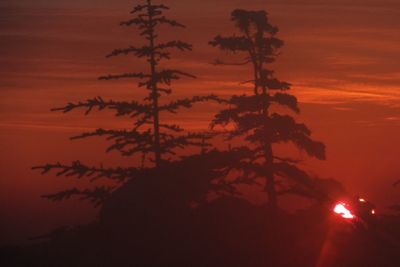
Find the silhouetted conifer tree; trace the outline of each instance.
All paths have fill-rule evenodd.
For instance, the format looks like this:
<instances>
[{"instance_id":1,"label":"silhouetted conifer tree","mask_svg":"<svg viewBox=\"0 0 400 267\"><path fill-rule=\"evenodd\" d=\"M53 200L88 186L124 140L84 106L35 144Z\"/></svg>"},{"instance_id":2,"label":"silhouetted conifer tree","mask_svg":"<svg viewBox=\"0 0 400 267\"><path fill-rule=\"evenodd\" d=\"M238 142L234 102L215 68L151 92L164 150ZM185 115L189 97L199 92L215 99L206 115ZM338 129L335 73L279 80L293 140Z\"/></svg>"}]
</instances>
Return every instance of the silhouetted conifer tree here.
<instances>
[{"instance_id":1,"label":"silhouetted conifer tree","mask_svg":"<svg viewBox=\"0 0 400 267\"><path fill-rule=\"evenodd\" d=\"M251 65L254 76L248 83L254 84L253 93L249 95L234 95L227 102L229 108L220 111L213 120L213 126L234 123L235 129L229 132L229 139L238 138L243 138L251 144L247 147L248 153L244 153L241 164L231 167L242 171L243 175L236 182L253 183L259 178L266 179L265 190L268 196L269 205L276 210L278 195L289 192L307 194L307 187L311 187L311 180L306 173L297 166L298 160L288 158L278 157L273 148L274 144L290 142L311 156L321 160L325 159L325 146L321 142L317 142L311 139L311 132L306 125L296 122L294 118L289 115L283 115L274 110L273 105L278 105L286 107L295 113L299 113L299 107L296 97L289 94L290 84L279 80L274 76L274 72L266 66L275 61L280 49L283 45L283 41L277 38L278 28L270 24L266 11L251 11L236 9L231 14L231 18L241 34L226 37L218 35L209 44L229 52L245 54L244 62L228 63L217 60L216 65Z\"/></svg>"},{"instance_id":2,"label":"silhouetted conifer tree","mask_svg":"<svg viewBox=\"0 0 400 267\"><path fill-rule=\"evenodd\" d=\"M136 26L139 30L141 37L145 39L145 45L113 50L107 57L132 54L138 58L147 60L148 69L141 72L137 72L103 76L98 79L103 80L114 80L128 78L139 80L138 87L147 91L147 96L141 101L134 100L126 101L105 100L99 96L82 102L70 103L63 107L52 110L66 113L79 108L86 109L86 114L91 113L93 109L114 111L117 116L126 116L134 119L134 128L122 130L97 129L93 132L88 132L72 138L77 139L92 137L105 137L113 143L106 151L118 150L123 156L134 156L138 154L142 154L142 166L140 160L132 168L106 168L102 166L92 167L83 164L79 161L73 162L70 166L59 163L35 167L45 173L53 170L57 170L57 176L66 176L89 177L93 179L108 178L119 182L123 182L131 178L138 178L148 175L169 162L169 156L176 154L176 149L188 146L198 146L202 148L209 145L206 141L210 136L205 133L187 133L178 125L165 123L160 118L160 113L176 113L181 108L191 108L194 103L210 100L218 100L214 95L203 96L174 100L165 104L160 103L160 98L164 95L169 95L173 92L170 87L172 82L183 77L196 78L192 74L173 68L164 68L160 66L160 62L171 58L171 50L176 49L182 51L192 51L192 45L188 43L178 40L159 42L158 28L163 25L181 28L185 26L164 16L164 11L169 10L167 6L160 4L153 4L151 0L147 0L144 4L140 4L134 7L131 13L134 17L126 21L121 22L121 26ZM81 190L75 188L55 194L44 196L55 201L65 199L75 195L90 199L96 204L100 203L109 195L113 188L109 187L97 187L93 189Z\"/></svg>"}]
</instances>

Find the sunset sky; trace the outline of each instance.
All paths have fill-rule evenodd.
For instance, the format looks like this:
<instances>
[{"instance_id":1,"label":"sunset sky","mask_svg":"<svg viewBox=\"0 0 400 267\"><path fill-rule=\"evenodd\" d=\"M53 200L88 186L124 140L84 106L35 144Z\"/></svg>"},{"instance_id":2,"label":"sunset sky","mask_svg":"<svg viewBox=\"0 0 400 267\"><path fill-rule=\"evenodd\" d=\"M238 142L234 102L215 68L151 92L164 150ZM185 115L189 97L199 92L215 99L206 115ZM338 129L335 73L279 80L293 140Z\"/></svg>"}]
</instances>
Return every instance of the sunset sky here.
<instances>
[{"instance_id":1,"label":"sunset sky","mask_svg":"<svg viewBox=\"0 0 400 267\"><path fill-rule=\"evenodd\" d=\"M222 53L206 44L218 33L234 33L234 28L228 18L234 8L264 9L269 13L271 22L280 28L279 37L286 42L281 56L273 68L279 78L293 84L292 91L301 103L302 112L299 119L307 123L313 132L313 136L327 145L327 158L325 162L305 161L305 168L319 176L335 178L344 184L351 193L365 196L381 208L400 201L400 188L392 187L393 182L400 179L400 0L255 0L237 1L231 0L203 1L166 0L162 2L172 8L167 14L185 24L187 29L163 32L161 38L177 38L193 43L194 51L190 53L176 53L169 65L196 74L197 80L182 80L175 85L177 96L214 93L223 96L246 93L250 89L239 83L250 78L250 69L243 67L217 67L210 64L215 58L237 60L241 57ZM49 203L39 198L41 194L56 191L76 184L76 180L70 180L41 175L30 171L31 166L47 162L79 160L93 164L104 162L110 165L128 161L115 156L103 154L104 149L94 141L70 142L68 137L86 129L101 127L124 127L130 122L122 119L114 120L112 114L85 116L79 111L66 115L49 112L51 108L61 106L70 101L82 100L100 95L104 98L127 100L140 97L134 81L103 82L96 79L103 74L129 72L142 69L143 63L132 57L104 58L113 49L141 43L134 29L118 26L119 22L128 18L132 6L139 1L115 0L82 0L78 1L48 0L0 0L0 226L0 242L20 239L44 232L52 227L93 219L94 211L87 213L88 206L77 202L62 204ZM217 109L217 105L202 105L174 119L189 129L204 129Z\"/></svg>"}]
</instances>

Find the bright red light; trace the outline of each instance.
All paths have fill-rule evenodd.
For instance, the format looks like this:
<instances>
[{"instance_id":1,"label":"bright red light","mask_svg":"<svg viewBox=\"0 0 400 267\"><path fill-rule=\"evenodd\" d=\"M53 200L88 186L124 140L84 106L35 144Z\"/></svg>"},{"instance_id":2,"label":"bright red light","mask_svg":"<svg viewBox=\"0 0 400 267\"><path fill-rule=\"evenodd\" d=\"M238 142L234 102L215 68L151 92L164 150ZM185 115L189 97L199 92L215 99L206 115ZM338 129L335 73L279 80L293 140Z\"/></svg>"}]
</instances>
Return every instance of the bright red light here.
<instances>
[{"instance_id":1,"label":"bright red light","mask_svg":"<svg viewBox=\"0 0 400 267\"><path fill-rule=\"evenodd\" d=\"M354 217L354 216L350 211L350 210L346 208L346 204L344 203L339 203L334 207L333 211L337 214L338 214L342 217L346 219L353 219Z\"/></svg>"}]
</instances>

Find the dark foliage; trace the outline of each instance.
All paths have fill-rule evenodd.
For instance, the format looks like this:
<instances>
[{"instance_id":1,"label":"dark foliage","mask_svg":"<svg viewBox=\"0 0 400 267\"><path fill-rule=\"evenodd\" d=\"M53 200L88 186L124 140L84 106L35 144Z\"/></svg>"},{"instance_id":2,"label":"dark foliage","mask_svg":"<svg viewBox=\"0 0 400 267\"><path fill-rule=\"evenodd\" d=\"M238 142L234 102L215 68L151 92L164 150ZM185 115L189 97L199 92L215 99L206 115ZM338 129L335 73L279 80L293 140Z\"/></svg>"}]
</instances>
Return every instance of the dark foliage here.
<instances>
[{"instance_id":1,"label":"dark foliage","mask_svg":"<svg viewBox=\"0 0 400 267\"><path fill-rule=\"evenodd\" d=\"M169 9L166 5L157 5L148 0L143 4L136 5L132 11L133 19L121 22L121 26L134 26L139 29L139 34L148 44L141 46L131 46L127 48L113 50L107 57L131 54L140 59L145 59L149 68L149 72L144 72L117 74L111 74L98 78L102 80L110 80L130 78L139 80L138 87L147 90L147 96L142 100L119 101L111 100L105 100L101 97L96 97L87 100L74 103L69 103L64 107L52 109L54 111L70 112L76 109L84 109L86 115L95 110L101 111L108 110L114 111L116 116L125 116L133 120L133 128L120 130L110 129L98 129L92 132L86 132L71 138L73 140L94 137L104 137L113 143L107 148L107 152L117 151L124 156L135 156L139 154L142 158L131 168L116 167L118 168L91 167L78 161L68 165L58 163L34 167L46 173L52 170L57 171L57 176L89 177L93 180L100 178L107 178L118 183L123 183L130 179L143 177L143 173L152 168L160 168L164 165L169 163L173 156L178 160L177 150L192 146L199 147L203 152L211 145L206 141L213 136L206 132L192 133L187 133L178 125L165 123L160 120L160 113L176 113L183 108L189 109L196 103L207 101L222 101L214 95L196 96L189 98L171 100L160 103L160 98L172 93L171 83L184 77L195 78L192 74L177 69L165 68L160 65L161 61L170 59L172 50L177 50L183 52L192 50L191 44L178 40L159 42L158 28L162 25L181 28L185 26L165 17L163 12ZM97 187L93 189L78 190L74 188L54 194L43 196L54 201L62 200L75 196L85 199L88 199L97 205L106 199L116 187Z\"/></svg>"},{"instance_id":2,"label":"dark foliage","mask_svg":"<svg viewBox=\"0 0 400 267\"><path fill-rule=\"evenodd\" d=\"M254 70L254 79L248 82L255 84L252 95L236 95L227 100L222 100L213 95L174 100L166 104L159 104L160 98L172 93L171 83L183 77L195 77L185 72L173 69L161 69L160 62L171 57L169 49L174 48L181 51L191 50L191 45L181 41L156 42L158 25L185 27L180 23L162 16L168 7L147 2L133 8L133 19L120 23L124 26L137 26L147 45L114 50L107 57L130 54L148 61L150 72L102 76L102 80L129 78L138 79L138 86L149 92L145 99L125 101L103 100L100 96L53 110L67 112L80 108L88 114L94 110L111 110L118 116L125 116L134 121L131 129L99 129L72 137L72 140L93 137L103 137L112 142L106 151L117 151L124 156L143 156L129 168L121 167L90 166L77 161L67 164L57 163L33 167L45 174L53 171L58 176L93 180L106 179L115 182L116 186L98 186L92 189L71 189L43 196L55 202L75 196L101 206L99 220L89 225L59 229L33 239L43 241L29 246L13 248L9 247L0 249L0 266L188 266L199 267L246 266L250 267L267 266L399 266L398 254L400 233L398 217L381 217L362 224L349 223L331 212L332 201L344 194L344 189L334 180L312 178L298 166L302 161L278 155L272 145L290 142L313 158L325 159L325 148L323 144L312 139L310 129L290 116L274 111L274 105L285 107L297 115L300 111L296 97L289 94L290 84L276 79L272 70L266 69L266 65L275 61L283 42L276 37L278 29L269 23L266 11L232 11L232 20L236 23L241 35L228 37L217 36L210 44L224 50L247 55L242 62L229 64L240 65L251 64ZM239 139L243 144L220 152L209 144L215 133L188 133L178 125L164 123L158 118L161 112L176 113L182 108L191 108L194 103L211 100L230 105L215 116L211 126L233 124L235 129L227 132L227 140ZM292 215L277 208L277 196L291 193L316 200L311 206ZM243 199L239 185L256 185L264 186L269 198L269 205L256 206ZM189 146L200 147L201 153L183 156L178 151ZM226 64L217 60L216 64Z\"/></svg>"},{"instance_id":3,"label":"dark foliage","mask_svg":"<svg viewBox=\"0 0 400 267\"><path fill-rule=\"evenodd\" d=\"M268 69L267 65L275 61L280 49L283 45L283 41L277 38L278 28L271 24L265 11L234 10L231 15L231 19L239 30L240 34L226 37L219 35L211 41L210 45L232 53L245 55L243 61L235 65L251 65L253 70L254 78L246 82L252 83L254 87L252 95L234 95L227 102L229 107L219 112L215 117L212 123L213 127L221 125L234 124L234 129L228 133L228 139L241 138L250 144L245 146L249 151L249 156L243 157L241 165L231 166L245 173L246 179L255 181L260 177L266 179L265 191L268 195L270 206L277 208L277 196L286 193L296 193L303 192L302 195L314 195L306 194L306 190L313 190L313 180L303 171L299 168L296 160L277 157L272 149L274 144L290 142L310 156L321 160L325 159L325 146L321 143L311 139L311 132L305 124L296 122L294 118L289 115L283 115L274 110L274 105L282 106L295 113L299 113L300 111L296 97L286 92L290 89L290 84L277 79L272 70ZM217 60L216 64L225 65L221 60Z\"/></svg>"}]
</instances>

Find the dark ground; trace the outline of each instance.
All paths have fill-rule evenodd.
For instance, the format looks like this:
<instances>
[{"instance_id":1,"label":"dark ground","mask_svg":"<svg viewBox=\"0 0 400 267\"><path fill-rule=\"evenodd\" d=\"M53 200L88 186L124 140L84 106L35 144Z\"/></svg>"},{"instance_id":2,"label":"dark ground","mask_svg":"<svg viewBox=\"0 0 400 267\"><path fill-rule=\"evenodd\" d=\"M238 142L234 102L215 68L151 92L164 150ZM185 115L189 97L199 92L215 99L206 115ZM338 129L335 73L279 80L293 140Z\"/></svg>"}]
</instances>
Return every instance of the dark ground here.
<instances>
[{"instance_id":1,"label":"dark ground","mask_svg":"<svg viewBox=\"0 0 400 267\"><path fill-rule=\"evenodd\" d=\"M316 207L291 215L283 213L273 215L266 211L266 207L255 207L242 200L225 198L218 200L205 208L199 208L177 217L172 217L162 213L142 215L139 219L127 216L121 224L115 225L102 221L87 226L56 232L49 239L38 244L23 247L3 248L1 254L2 266L400 266L399 246L396 240L400 235L400 221L398 217L380 218L373 224L367 226L355 225L326 212L323 206Z\"/></svg>"},{"instance_id":2,"label":"dark ground","mask_svg":"<svg viewBox=\"0 0 400 267\"><path fill-rule=\"evenodd\" d=\"M377 216L368 220L346 220L334 214L328 203L320 203L291 215L283 211L273 212L265 206L255 206L244 200L231 197L222 197L210 203L204 203L196 208L188 208L189 199L197 198L207 190L208 182L195 177L206 177L204 172L199 171L191 174L191 180L176 176L175 180L150 178L142 180L132 180L116 191L110 199L102 206L98 221L90 225L58 230L31 245L16 247L5 247L0 250L0 266L160 266L205 266L209 267L238 266L254 267L261 266L325 267L336 266L366 267L371 266L400 266L400 216ZM173 177L165 171L166 177Z\"/></svg>"}]
</instances>

